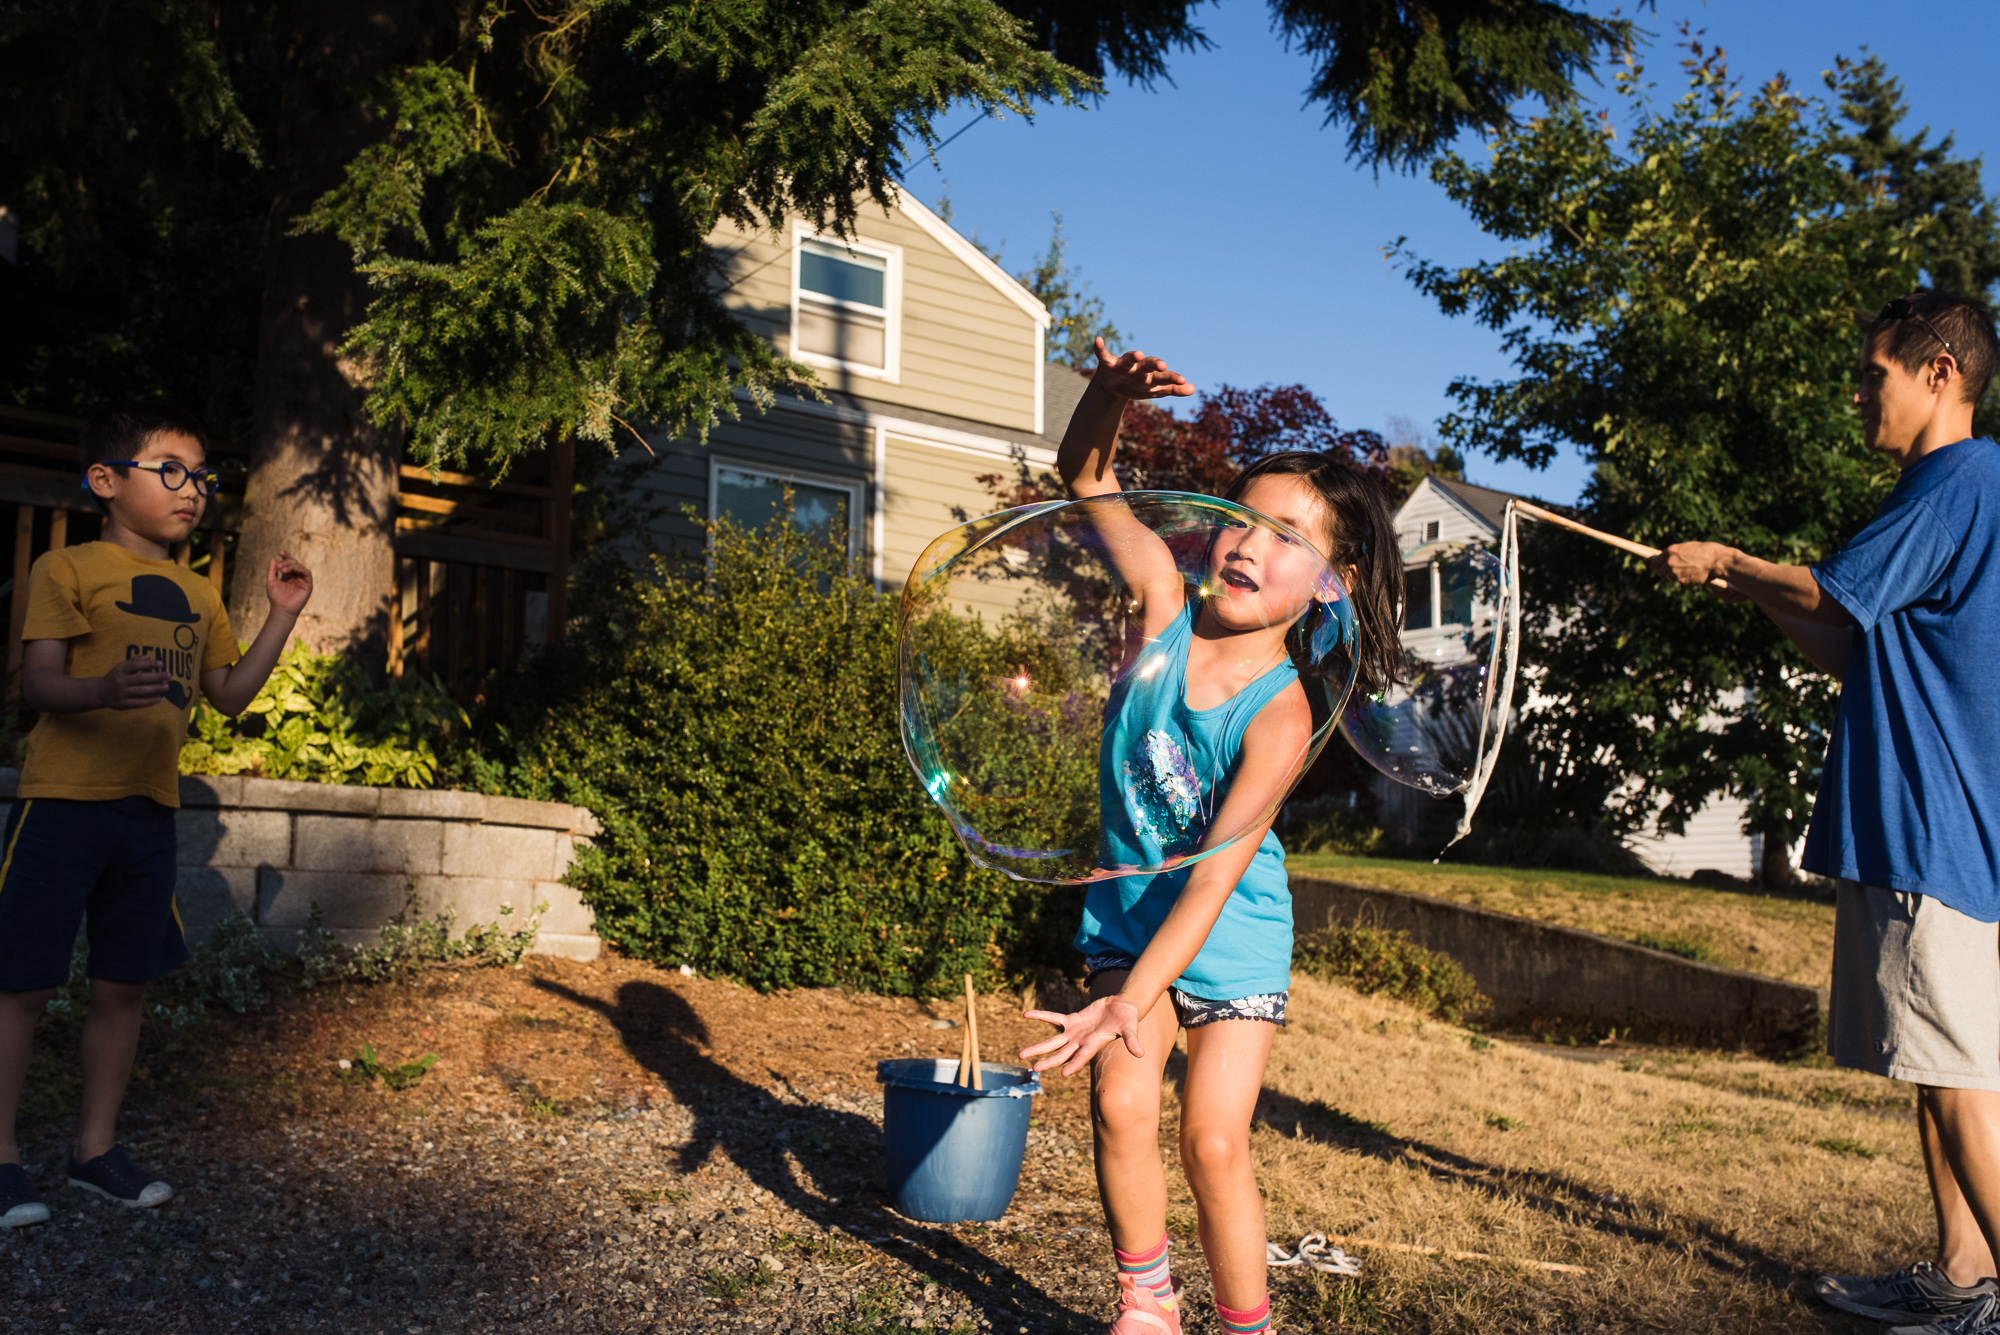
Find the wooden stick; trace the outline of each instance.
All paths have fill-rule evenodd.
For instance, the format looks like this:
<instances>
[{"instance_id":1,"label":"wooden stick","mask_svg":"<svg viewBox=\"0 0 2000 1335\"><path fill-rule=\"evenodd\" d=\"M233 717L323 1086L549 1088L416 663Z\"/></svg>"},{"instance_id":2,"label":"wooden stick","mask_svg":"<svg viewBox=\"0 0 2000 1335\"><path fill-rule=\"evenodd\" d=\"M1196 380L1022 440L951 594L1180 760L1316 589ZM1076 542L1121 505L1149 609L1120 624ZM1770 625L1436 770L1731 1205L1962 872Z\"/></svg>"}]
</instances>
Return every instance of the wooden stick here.
<instances>
[{"instance_id":1,"label":"wooden stick","mask_svg":"<svg viewBox=\"0 0 2000 1335\"><path fill-rule=\"evenodd\" d=\"M968 1023L967 1038L971 1061L971 1088L983 1091L983 1080L980 1068L979 1043L974 990L971 976L968 972L964 977Z\"/></svg>"},{"instance_id":2,"label":"wooden stick","mask_svg":"<svg viewBox=\"0 0 2000 1335\"><path fill-rule=\"evenodd\" d=\"M1527 502L1516 500L1512 503L1517 511L1526 517L1550 523L1612 546L1643 559L1649 559L1660 554L1661 549L1653 547L1595 529ZM1717 578L1708 581L1710 586L1722 589L1729 588L1726 580Z\"/></svg>"},{"instance_id":3,"label":"wooden stick","mask_svg":"<svg viewBox=\"0 0 2000 1335\"><path fill-rule=\"evenodd\" d=\"M1494 1256L1489 1254L1334 1235L1327 1235L1329 1241L1339 1246L1381 1250L1410 1254L1437 1256L1464 1261L1495 1261L1550 1272L1568 1274L1591 1274L1590 1268L1572 1264Z\"/></svg>"},{"instance_id":4,"label":"wooden stick","mask_svg":"<svg viewBox=\"0 0 2000 1335\"><path fill-rule=\"evenodd\" d=\"M972 1048L969 1028L961 1026L961 1045L959 1057L959 1066L955 1083L961 1087L969 1087L971 1079L971 1066Z\"/></svg>"}]
</instances>

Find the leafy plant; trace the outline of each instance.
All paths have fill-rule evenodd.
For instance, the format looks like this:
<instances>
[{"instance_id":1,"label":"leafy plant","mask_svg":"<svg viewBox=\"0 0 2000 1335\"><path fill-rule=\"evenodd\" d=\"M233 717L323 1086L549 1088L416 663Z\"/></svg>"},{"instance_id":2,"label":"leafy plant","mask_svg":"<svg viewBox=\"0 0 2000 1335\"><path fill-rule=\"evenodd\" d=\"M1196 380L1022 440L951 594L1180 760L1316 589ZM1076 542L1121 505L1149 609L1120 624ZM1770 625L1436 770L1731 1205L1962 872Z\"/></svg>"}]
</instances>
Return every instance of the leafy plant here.
<instances>
[{"instance_id":1,"label":"leafy plant","mask_svg":"<svg viewBox=\"0 0 2000 1335\"><path fill-rule=\"evenodd\" d=\"M180 772L193 775L247 775L309 782L428 788L436 775L438 741L469 722L463 710L435 679L412 674L375 683L352 656L312 654L300 640L288 647L263 688L238 718L231 720L203 700L194 711L191 736L180 750Z\"/></svg>"},{"instance_id":2,"label":"leafy plant","mask_svg":"<svg viewBox=\"0 0 2000 1335\"><path fill-rule=\"evenodd\" d=\"M368 982L407 981L434 967L516 967L533 946L548 902L538 904L519 930L509 930L504 920L515 912L510 904L499 905L500 921L473 925L455 937L456 912L448 908L425 919L419 897L413 886L405 907L381 928L376 944L346 948L321 926L317 904L312 907L308 926L299 932L299 956L304 987L339 981Z\"/></svg>"},{"instance_id":3,"label":"leafy plant","mask_svg":"<svg viewBox=\"0 0 2000 1335\"><path fill-rule=\"evenodd\" d=\"M234 910L219 923L207 940L191 948L188 962L148 988L148 1014L179 1032L197 1027L212 1010L226 1009L239 1015L263 1008L271 1000L270 978L284 968L285 960L266 945L248 916ZM72 952L69 975L47 1005L47 1014L60 1021L81 1021L88 1008L87 949L79 944Z\"/></svg>"},{"instance_id":4,"label":"leafy plant","mask_svg":"<svg viewBox=\"0 0 2000 1335\"><path fill-rule=\"evenodd\" d=\"M1314 977L1344 983L1365 995L1383 994L1417 1007L1448 1023L1457 1023L1486 1004L1470 974L1451 957L1411 942L1407 933L1363 924L1331 927L1298 940L1293 966Z\"/></svg>"},{"instance_id":5,"label":"leafy plant","mask_svg":"<svg viewBox=\"0 0 2000 1335\"><path fill-rule=\"evenodd\" d=\"M604 827L569 875L594 910L599 935L642 958L740 978L759 988L842 985L895 995L934 995L956 987L963 972L988 976L1057 954L1077 920L1078 892L1017 882L975 868L912 774L897 727L897 598L879 593L844 550L776 523L760 534L717 522L705 557L658 558L641 573L605 558L577 583L580 618L561 649L495 684L461 777L472 787L588 807ZM969 623L957 638L937 644L937 670L1007 676L1050 663L1050 650L1022 625ZM1069 820L1074 766L1094 775L1095 749L1059 758L1070 769L1006 816L1030 845ZM1001 755L1045 773L1050 762L1042 738L997 723L989 740Z\"/></svg>"},{"instance_id":6,"label":"leafy plant","mask_svg":"<svg viewBox=\"0 0 2000 1335\"><path fill-rule=\"evenodd\" d=\"M341 1063L341 1077L351 1083L366 1084L379 1078L387 1089L400 1092L416 1087L439 1059L436 1053L428 1053L414 1062L391 1064L380 1061L373 1045L365 1045L352 1061Z\"/></svg>"}]
</instances>

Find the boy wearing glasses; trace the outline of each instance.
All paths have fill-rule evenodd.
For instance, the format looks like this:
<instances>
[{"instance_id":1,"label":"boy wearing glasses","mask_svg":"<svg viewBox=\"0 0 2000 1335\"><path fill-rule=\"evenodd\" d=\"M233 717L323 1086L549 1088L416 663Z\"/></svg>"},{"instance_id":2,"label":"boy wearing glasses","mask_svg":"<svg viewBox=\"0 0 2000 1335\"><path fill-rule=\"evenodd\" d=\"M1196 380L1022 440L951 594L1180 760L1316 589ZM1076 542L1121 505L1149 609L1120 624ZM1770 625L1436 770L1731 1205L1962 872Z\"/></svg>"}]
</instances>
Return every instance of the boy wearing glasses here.
<instances>
[{"instance_id":1,"label":"boy wearing glasses","mask_svg":"<svg viewBox=\"0 0 2000 1335\"><path fill-rule=\"evenodd\" d=\"M1751 599L1775 620L1809 660L1843 684L1803 858L1806 869L1837 880L1837 902L1827 1045L1837 1064L1916 1084L1919 1133L1938 1222L1938 1256L1880 1275L1825 1275L1815 1290L1830 1305L1913 1332L2000 1335L2000 1295L1994 1258L2000 1250L2000 804L2000 696L1989 679L2000 650L2000 446L1972 436L1974 406L2000 368L2000 344L1989 319L1971 301L1924 290L1885 306L1863 342L1855 400L1867 447L1894 461L1900 475L1872 521L1843 548L1812 567L1772 564L1713 542L1676 544L1652 560L1657 572L1688 585L1723 576L1731 597Z\"/></svg>"},{"instance_id":2,"label":"boy wearing glasses","mask_svg":"<svg viewBox=\"0 0 2000 1335\"><path fill-rule=\"evenodd\" d=\"M14 1123L35 1025L56 987L66 980L79 925L88 922L90 1005L82 1033L82 1107L66 1173L70 1184L134 1207L155 1207L173 1196L171 1187L134 1163L114 1141L116 1117L135 1058L145 984L181 965L189 956L174 901L179 752L197 691L226 715L241 712L265 682L313 588L310 571L282 553L265 572L272 613L241 659L222 602L210 581L179 566L172 550L195 530L218 480L206 466L203 432L191 416L161 403L108 409L87 423L80 438L85 488L105 516L100 540L45 553L29 573L20 698L40 716L29 737L16 801L0 834L0 1228L41 1222L49 1217L20 1163Z\"/></svg>"}]
</instances>

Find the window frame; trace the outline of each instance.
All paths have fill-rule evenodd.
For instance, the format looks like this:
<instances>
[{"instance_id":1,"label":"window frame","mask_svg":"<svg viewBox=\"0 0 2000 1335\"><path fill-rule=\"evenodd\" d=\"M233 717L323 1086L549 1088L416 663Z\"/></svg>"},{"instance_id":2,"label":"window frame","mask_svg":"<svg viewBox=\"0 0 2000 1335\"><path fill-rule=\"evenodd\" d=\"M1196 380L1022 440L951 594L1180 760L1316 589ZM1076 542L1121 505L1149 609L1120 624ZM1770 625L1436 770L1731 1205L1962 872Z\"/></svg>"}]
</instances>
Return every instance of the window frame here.
<instances>
[{"instance_id":1,"label":"window frame","mask_svg":"<svg viewBox=\"0 0 2000 1335\"><path fill-rule=\"evenodd\" d=\"M1475 597L1471 603L1472 619L1462 622L1444 620L1445 605L1443 599L1442 560L1434 555L1422 564L1429 574L1431 625L1425 628L1410 628L1407 623L1407 598L1406 603L1405 622L1400 631L1401 635L1430 635L1474 629L1485 623L1479 613L1487 605ZM1417 564L1405 564L1403 568L1405 579L1420 568Z\"/></svg>"},{"instance_id":2,"label":"window frame","mask_svg":"<svg viewBox=\"0 0 2000 1335\"><path fill-rule=\"evenodd\" d=\"M845 492L849 497L848 517L849 555L851 559L861 556L868 484L865 479L849 477L762 463L711 453L709 459L707 515L712 523L719 515L720 471L728 469L782 484L803 485Z\"/></svg>"},{"instance_id":3,"label":"window frame","mask_svg":"<svg viewBox=\"0 0 2000 1335\"><path fill-rule=\"evenodd\" d=\"M903 247L874 240L850 240L835 234L827 234L795 220L790 241L790 297L788 342L791 358L811 366L838 370L891 383L900 383L900 363L902 323ZM813 240L885 261L884 322L884 366L876 367L802 350L799 345L799 319L803 292L801 281L803 242ZM874 312L877 308L814 294L811 300L839 309Z\"/></svg>"}]
</instances>

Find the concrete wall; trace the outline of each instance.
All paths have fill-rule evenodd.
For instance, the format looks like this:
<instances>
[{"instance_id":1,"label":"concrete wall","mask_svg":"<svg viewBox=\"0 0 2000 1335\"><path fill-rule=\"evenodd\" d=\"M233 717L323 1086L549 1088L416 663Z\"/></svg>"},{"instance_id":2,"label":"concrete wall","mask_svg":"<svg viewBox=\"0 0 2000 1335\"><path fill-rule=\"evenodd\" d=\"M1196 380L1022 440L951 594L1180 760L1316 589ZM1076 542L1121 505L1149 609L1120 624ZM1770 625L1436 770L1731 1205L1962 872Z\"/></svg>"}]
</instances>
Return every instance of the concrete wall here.
<instances>
[{"instance_id":1,"label":"concrete wall","mask_svg":"<svg viewBox=\"0 0 2000 1335\"><path fill-rule=\"evenodd\" d=\"M1822 1010L1821 993L1808 986L1702 963L1589 933L1417 894L1306 876L1291 877L1298 934L1359 922L1407 932L1414 941L1457 959L1493 1004L1490 1021L1504 1027L1600 1033L1614 1027L1641 1040L1763 1048L1794 1044L1809 1036Z\"/></svg>"},{"instance_id":2,"label":"concrete wall","mask_svg":"<svg viewBox=\"0 0 2000 1335\"><path fill-rule=\"evenodd\" d=\"M238 777L180 779L178 906L190 941L203 940L232 908L247 913L273 947L292 951L316 904L324 927L345 945L371 944L390 917L403 910L414 887L426 916L451 908L459 928L497 920L502 903L514 907L509 922L518 927L541 901L549 903L534 952L589 960L599 952L592 916L575 889L560 883L579 843L598 831L594 816L576 807L454 791L425 791L301 783ZM14 801L20 773L0 768L0 814Z\"/></svg>"}]
</instances>

